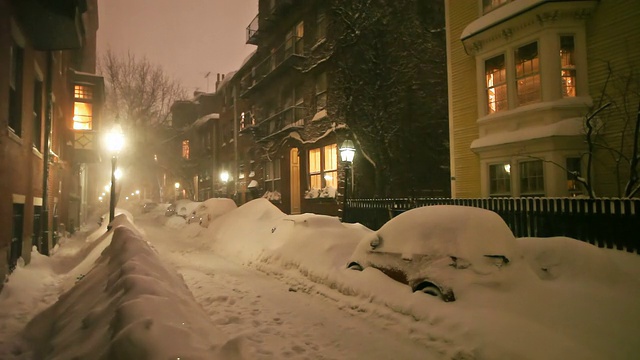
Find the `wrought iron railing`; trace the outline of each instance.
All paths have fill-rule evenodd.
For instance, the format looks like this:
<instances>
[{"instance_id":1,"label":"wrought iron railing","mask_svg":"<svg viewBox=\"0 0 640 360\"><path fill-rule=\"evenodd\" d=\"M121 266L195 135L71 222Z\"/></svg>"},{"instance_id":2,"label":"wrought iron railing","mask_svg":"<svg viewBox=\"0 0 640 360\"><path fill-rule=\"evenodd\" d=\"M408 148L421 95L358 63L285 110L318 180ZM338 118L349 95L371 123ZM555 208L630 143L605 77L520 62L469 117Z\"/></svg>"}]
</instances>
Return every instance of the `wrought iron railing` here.
<instances>
[{"instance_id":1,"label":"wrought iron railing","mask_svg":"<svg viewBox=\"0 0 640 360\"><path fill-rule=\"evenodd\" d=\"M252 89L286 62L293 57L300 57L304 56L304 44L303 37L291 36L268 56L252 68L252 70L241 79L241 86L244 93Z\"/></svg>"}]
</instances>

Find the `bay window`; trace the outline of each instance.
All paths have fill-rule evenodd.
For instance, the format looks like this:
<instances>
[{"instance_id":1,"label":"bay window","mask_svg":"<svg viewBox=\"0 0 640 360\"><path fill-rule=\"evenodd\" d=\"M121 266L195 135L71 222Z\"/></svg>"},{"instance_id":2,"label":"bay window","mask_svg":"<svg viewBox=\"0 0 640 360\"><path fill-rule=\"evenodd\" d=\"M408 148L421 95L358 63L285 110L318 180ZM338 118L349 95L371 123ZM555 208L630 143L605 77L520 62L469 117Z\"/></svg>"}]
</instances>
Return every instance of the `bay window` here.
<instances>
[{"instance_id":1,"label":"bay window","mask_svg":"<svg viewBox=\"0 0 640 360\"><path fill-rule=\"evenodd\" d=\"M74 104L73 127L74 130L92 130L93 114L93 90L91 86L83 85L74 85Z\"/></svg>"},{"instance_id":2,"label":"bay window","mask_svg":"<svg viewBox=\"0 0 640 360\"><path fill-rule=\"evenodd\" d=\"M535 160L533 161L528 161L520 162L519 166L520 178L520 190L521 196L544 196L544 184L543 161L539 160Z\"/></svg>"},{"instance_id":3,"label":"bay window","mask_svg":"<svg viewBox=\"0 0 640 360\"><path fill-rule=\"evenodd\" d=\"M563 97L576 97L576 73L574 40L574 36L560 36L560 52L561 68L562 90Z\"/></svg>"},{"instance_id":4,"label":"bay window","mask_svg":"<svg viewBox=\"0 0 640 360\"><path fill-rule=\"evenodd\" d=\"M518 48L515 53L516 81L518 105L524 105L540 101L541 97L540 71L539 62L538 45L536 41L532 43Z\"/></svg>"},{"instance_id":5,"label":"bay window","mask_svg":"<svg viewBox=\"0 0 640 360\"><path fill-rule=\"evenodd\" d=\"M489 176L490 190L489 192L490 196L511 196L511 167L509 163L501 163L499 164L493 164L489 166Z\"/></svg>"},{"instance_id":6,"label":"bay window","mask_svg":"<svg viewBox=\"0 0 640 360\"><path fill-rule=\"evenodd\" d=\"M498 111L507 109L508 102L507 99L506 71L504 54L485 60L485 71L486 87L488 111L489 114L494 113Z\"/></svg>"}]
</instances>

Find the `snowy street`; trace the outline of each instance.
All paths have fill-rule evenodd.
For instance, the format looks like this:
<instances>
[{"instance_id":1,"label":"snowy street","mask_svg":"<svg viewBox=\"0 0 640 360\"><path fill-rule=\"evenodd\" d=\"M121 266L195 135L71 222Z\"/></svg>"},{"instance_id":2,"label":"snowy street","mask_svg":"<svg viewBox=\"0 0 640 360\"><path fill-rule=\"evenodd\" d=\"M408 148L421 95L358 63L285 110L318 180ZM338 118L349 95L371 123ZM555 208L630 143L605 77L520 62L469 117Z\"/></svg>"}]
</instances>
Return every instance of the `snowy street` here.
<instances>
[{"instance_id":1,"label":"snowy street","mask_svg":"<svg viewBox=\"0 0 640 360\"><path fill-rule=\"evenodd\" d=\"M160 228L149 222L139 222L151 243L157 250L161 259L172 266L180 273L199 304L203 307L213 322L232 338L239 338L255 351L249 358L256 359L437 359L442 356L420 343L413 341L407 333L398 333L397 327L389 328L384 324L391 321L341 307L333 300L324 297L310 296L314 286L301 278L298 284L288 284L259 271L234 263L219 256L214 256L205 249L199 248L199 242L191 242L177 231L171 232L169 228Z\"/></svg>"},{"instance_id":2,"label":"snowy street","mask_svg":"<svg viewBox=\"0 0 640 360\"><path fill-rule=\"evenodd\" d=\"M0 294L0 360L222 359L445 359L450 360L519 359L633 359L640 349L634 339L640 328L640 308L636 301L640 294L638 254L603 249L569 238L515 238L498 215L487 210L457 206L424 207L405 212L376 232L358 224L341 223L336 217L311 214L286 215L266 200L258 199L238 207L229 199L210 199L202 203L186 201L177 209L183 216L165 216L164 206L146 214L135 208L120 210L108 232L104 223L64 239L49 258L33 251L30 265L20 264ZM409 274L417 269L455 292L455 300L446 301L436 295L417 291L379 270L384 268L402 270ZM354 260L363 266L359 271L346 268ZM441 260L423 261L422 253ZM399 259L391 252L401 250Z\"/></svg>"}]
</instances>

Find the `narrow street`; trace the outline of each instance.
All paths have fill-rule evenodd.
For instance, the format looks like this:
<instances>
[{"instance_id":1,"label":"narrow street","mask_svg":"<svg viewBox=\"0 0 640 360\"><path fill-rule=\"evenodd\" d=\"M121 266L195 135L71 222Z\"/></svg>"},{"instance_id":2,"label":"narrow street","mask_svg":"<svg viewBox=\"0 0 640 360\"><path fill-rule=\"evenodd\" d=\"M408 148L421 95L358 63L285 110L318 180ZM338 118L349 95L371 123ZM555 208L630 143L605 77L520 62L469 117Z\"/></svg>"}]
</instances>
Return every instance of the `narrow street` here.
<instances>
[{"instance_id":1,"label":"narrow street","mask_svg":"<svg viewBox=\"0 0 640 360\"><path fill-rule=\"evenodd\" d=\"M379 319L368 319L366 314L359 316L341 309L328 299L303 292L294 291L286 284L261 272L212 254L208 249L195 248L189 241L189 237L167 227L159 227L149 222L140 221L136 224L144 230L147 239L157 250L161 259L180 273L199 304L204 308L213 322L231 337L254 349L254 354L245 354L246 358L262 359L438 359L443 357L423 345L413 341L405 334L399 334L390 329L386 329Z\"/></svg>"}]
</instances>

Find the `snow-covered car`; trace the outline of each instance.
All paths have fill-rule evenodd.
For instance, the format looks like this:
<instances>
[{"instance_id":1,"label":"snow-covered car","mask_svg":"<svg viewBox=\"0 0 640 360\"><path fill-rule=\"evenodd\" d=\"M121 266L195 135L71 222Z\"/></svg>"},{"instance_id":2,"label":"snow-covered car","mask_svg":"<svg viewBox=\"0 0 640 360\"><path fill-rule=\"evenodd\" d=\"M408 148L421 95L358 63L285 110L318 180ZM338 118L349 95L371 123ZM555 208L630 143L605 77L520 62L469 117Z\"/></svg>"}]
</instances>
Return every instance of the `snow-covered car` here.
<instances>
[{"instance_id":1,"label":"snow-covered car","mask_svg":"<svg viewBox=\"0 0 640 360\"><path fill-rule=\"evenodd\" d=\"M221 216L238 207L232 199L224 198L211 198L201 203L198 203L196 208L192 210L187 219L187 224L196 223L206 228L209 224L209 222L220 216Z\"/></svg>"},{"instance_id":2,"label":"snow-covered car","mask_svg":"<svg viewBox=\"0 0 640 360\"><path fill-rule=\"evenodd\" d=\"M438 297L446 302L455 301L454 287L466 280L475 281L474 277L483 277L486 282L499 281L495 274L508 265L511 260L519 256L518 246L513 234L504 221L494 212L480 208L450 205L438 205L416 208L405 212L393 218L377 231L367 235L360 241L347 263L347 268L361 271L369 267L378 269L391 278L410 286L413 291L419 291Z\"/></svg>"}]
</instances>

